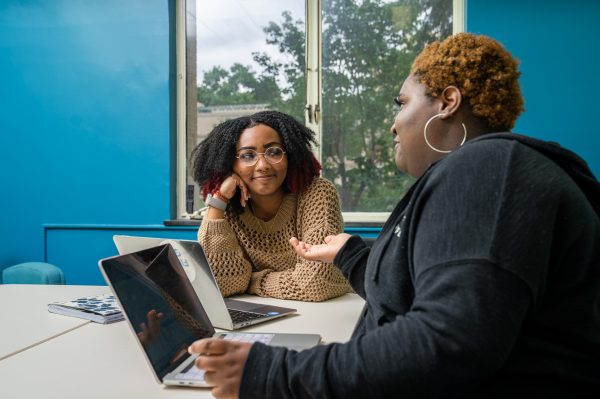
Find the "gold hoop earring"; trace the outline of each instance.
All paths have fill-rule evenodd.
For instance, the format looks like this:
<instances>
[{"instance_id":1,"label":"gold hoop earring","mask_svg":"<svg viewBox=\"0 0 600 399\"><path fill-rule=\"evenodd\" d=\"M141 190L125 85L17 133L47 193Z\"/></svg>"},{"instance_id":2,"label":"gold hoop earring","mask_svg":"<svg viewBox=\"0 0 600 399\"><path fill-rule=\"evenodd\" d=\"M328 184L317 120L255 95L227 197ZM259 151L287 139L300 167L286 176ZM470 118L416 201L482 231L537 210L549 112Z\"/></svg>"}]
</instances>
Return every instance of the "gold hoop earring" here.
<instances>
[{"instance_id":1,"label":"gold hoop earring","mask_svg":"<svg viewBox=\"0 0 600 399\"><path fill-rule=\"evenodd\" d=\"M427 145L433 150L439 153L449 153L453 151L451 150L441 150L436 148L432 145L430 143L428 140L427 135L427 130L428 126L432 120L445 114L440 113L431 117L426 123L424 127L424 138ZM462 146L465 142L467 137L467 131L466 127L464 123L461 123L462 126L464 131L464 135L462 140L458 147Z\"/></svg>"}]
</instances>

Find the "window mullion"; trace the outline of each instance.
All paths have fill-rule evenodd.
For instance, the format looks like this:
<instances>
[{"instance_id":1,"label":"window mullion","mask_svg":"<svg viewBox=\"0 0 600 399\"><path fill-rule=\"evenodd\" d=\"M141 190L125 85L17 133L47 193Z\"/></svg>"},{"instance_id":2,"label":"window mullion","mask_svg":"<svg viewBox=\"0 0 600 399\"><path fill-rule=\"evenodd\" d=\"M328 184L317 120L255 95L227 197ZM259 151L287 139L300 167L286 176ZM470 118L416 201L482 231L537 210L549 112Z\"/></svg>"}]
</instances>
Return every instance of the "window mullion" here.
<instances>
[{"instance_id":1,"label":"window mullion","mask_svg":"<svg viewBox=\"0 0 600 399\"><path fill-rule=\"evenodd\" d=\"M465 31L466 20L465 11L465 0L453 0L453 34L459 33Z\"/></svg>"},{"instance_id":2,"label":"window mullion","mask_svg":"<svg viewBox=\"0 0 600 399\"><path fill-rule=\"evenodd\" d=\"M305 44L306 52L305 59L306 68L305 72L306 76L306 93L305 116L305 122L308 127L315 131L317 135L317 142L320 144L322 140L322 125L321 76L321 0L306 0L306 39ZM319 148L314 149L318 159L322 161L321 146L317 147Z\"/></svg>"},{"instance_id":3,"label":"window mullion","mask_svg":"<svg viewBox=\"0 0 600 399\"><path fill-rule=\"evenodd\" d=\"M186 144L187 126L186 121L187 117L186 74L186 0L176 0L176 36L175 40L176 52L176 145L175 153L176 153L176 215L171 215L172 218L187 218L186 205L186 184L187 162Z\"/></svg>"}]
</instances>

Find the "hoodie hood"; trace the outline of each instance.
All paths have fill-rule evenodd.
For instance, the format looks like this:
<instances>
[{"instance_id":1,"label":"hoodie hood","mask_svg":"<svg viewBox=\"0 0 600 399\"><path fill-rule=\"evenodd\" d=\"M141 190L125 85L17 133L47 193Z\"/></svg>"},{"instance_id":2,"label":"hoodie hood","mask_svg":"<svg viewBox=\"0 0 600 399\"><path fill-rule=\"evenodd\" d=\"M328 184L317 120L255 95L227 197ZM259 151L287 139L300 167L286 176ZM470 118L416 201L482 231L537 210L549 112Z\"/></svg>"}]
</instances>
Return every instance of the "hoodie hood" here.
<instances>
[{"instance_id":1,"label":"hoodie hood","mask_svg":"<svg viewBox=\"0 0 600 399\"><path fill-rule=\"evenodd\" d=\"M553 161L565 171L581 189L594 209L599 218L600 216L600 184L595 177L584 160L571 151L561 147L558 143L536 139L523 135L512 133L494 133L483 135L472 140L473 141L496 139L512 140L517 141L535 150L544 155Z\"/></svg>"}]
</instances>

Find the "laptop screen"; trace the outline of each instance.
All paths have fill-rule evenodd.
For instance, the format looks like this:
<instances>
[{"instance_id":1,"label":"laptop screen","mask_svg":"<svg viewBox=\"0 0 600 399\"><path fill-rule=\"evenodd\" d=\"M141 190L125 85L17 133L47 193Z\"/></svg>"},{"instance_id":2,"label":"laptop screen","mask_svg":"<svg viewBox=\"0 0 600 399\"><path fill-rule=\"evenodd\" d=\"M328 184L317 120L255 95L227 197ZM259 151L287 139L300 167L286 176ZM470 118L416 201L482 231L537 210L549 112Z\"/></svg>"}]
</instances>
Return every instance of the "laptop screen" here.
<instances>
[{"instance_id":1,"label":"laptop screen","mask_svg":"<svg viewBox=\"0 0 600 399\"><path fill-rule=\"evenodd\" d=\"M188 357L187 348L194 340L212 336L214 330L181 265L173 248L167 244L140 251L103 260L101 262L104 273L120 303L140 343L157 375L161 379L180 364L182 360Z\"/></svg>"}]
</instances>

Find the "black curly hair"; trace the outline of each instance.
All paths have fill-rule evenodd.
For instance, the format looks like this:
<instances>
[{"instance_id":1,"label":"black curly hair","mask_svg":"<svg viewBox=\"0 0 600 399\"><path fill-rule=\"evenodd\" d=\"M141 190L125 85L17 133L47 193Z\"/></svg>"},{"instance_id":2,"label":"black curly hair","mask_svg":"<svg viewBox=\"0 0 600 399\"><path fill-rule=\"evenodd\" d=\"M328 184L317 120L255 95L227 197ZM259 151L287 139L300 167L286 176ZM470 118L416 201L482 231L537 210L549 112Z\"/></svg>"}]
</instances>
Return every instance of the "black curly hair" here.
<instances>
[{"instance_id":1,"label":"black curly hair","mask_svg":"<svg viewBox=\"0 0 600 399\"><path fill-rule=\"evenodd\" d=\"M288 158L288 167L286 179L283 185L284 192L300 193L307 189L315 177L319 176L321 167L311 150L311 144L316 145L315 133L290 115L281 112L269 110L228 120L214 127L207 137L194 148L191 155L191 162L192 175L196 183L200 186L203 198L217 190L225 179L232 174L236 153L236 145L242 132L247 129L262 124L270 127L278 133L283 141L284 149ZM230 202L230 208L236 213L241 213L242 209L239 199L239 190Z\"/></svg>"}]
</instances>

